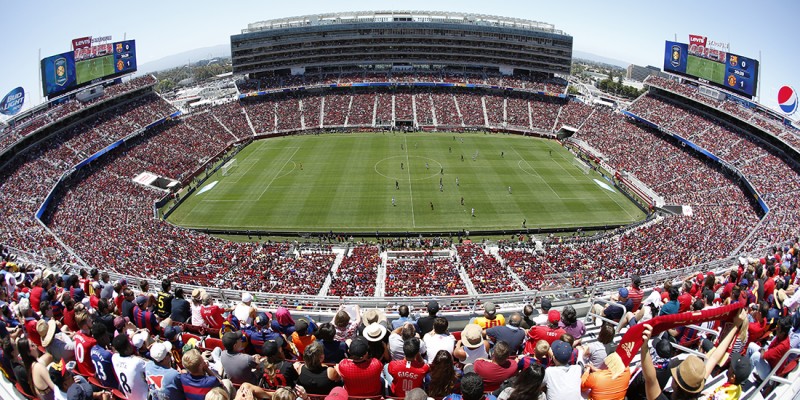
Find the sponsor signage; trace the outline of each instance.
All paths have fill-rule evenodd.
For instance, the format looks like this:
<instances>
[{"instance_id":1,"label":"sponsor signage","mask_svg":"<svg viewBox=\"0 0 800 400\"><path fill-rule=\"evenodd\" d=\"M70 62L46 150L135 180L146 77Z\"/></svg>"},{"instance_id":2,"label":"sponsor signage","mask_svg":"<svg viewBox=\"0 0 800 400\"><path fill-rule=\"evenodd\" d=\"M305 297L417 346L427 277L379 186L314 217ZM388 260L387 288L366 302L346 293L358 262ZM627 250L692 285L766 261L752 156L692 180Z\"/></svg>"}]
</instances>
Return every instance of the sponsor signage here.
<instances>
[{"instance_id":1,"label":"sponsor signage","mask_svg":"<svg viewBox=\"0 0 800 400\"><path fill-rule=\"evenodd\" d=\"M24 103L25 97L25 93L23 87L17 87L8 93L0 102L0 113L11 116L17 114L21 109Z\"/></svg>"},{"instance_id":2,"label":"sponsor signage","mask_svg":"<svg viewBox=\"0 0 800 400\"><path fill-rule=\"evenodd\" d=\"M797 111L798 107L798 98L797 93L794 88L788 86L784 86L779 89L778 94L778 104L782 112L788 116L793 114Z\"/></svg>"},{"instance_id":3,"label":"sponsor signage","mask_svg":"<svg viewBox=\"0 0 800 400\"><path fill-rule=\"evenodd\" d=\"M79 49L83 48L90 47L92 42L92 38L90 35L89 37L85 37L73 39L72 41L72 45L73 49Z\"/></svg>"}]
</instances>

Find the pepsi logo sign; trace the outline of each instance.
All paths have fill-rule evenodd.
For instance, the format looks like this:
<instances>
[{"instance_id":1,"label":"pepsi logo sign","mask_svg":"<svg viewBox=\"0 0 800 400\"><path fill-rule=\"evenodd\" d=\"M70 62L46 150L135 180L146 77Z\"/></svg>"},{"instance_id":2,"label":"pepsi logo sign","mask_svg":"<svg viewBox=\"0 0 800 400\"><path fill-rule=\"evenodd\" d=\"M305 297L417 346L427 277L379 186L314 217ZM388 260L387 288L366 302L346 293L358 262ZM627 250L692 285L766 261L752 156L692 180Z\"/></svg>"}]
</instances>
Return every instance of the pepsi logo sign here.
<instances>
[{"instance_id":1,"label":"pepsi logo sign","mask_svg":"<svg viewBox=\"0 0 800 400\"><path fill-rule=\"evenodd\" d=\"M792 87L788 86L784 86L779 89L778 94L778 104L782 112L788 115L790 115L796 112L798 108L798 97L796 91Z\"/></svg>"}]
</instances>

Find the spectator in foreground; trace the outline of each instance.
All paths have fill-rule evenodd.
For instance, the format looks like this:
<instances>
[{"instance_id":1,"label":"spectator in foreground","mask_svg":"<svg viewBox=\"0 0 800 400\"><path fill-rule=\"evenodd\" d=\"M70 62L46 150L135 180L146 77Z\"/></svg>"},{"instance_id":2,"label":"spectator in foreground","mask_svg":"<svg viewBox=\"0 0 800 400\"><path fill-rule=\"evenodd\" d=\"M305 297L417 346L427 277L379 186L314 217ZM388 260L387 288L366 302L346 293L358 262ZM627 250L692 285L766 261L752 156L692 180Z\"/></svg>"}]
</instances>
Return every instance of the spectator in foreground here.
<instances>
[{"instance_id":1,"label":"spectator in foreground","mask_svg":"<svg viewBox=\"0 0 800 400\"><path fill-rule=\"evenodd\" d=\"M187 372L180 374L180 381L184 391L187 400L203 400L208 392L217 387L223 386L220 381L209 367L199 351L195 348L184 353L182 360L183 365Z\"/></svg>"},{"instance_id":2,"label":"spectator in foreground","mask_svg":"<svg viewBox=\"0 0 800 400\"><path fill-rule=\"evenodd\" d=\"M387 379L391 392L396 396L403 397L410 388L422 388L426 376L430 371L430 366L425 363L420 353L420 345L421 341L416 337L412 337L403 342L403 347L404 359L391 361L387 367L388 376ZM411 326L411 324L406 325Z\"/></svg>"},{"instance_id":3,"label":"spectator in foreground","mask_svg":"<svg viewBox=\"0 0 800 400\"><path fill-rule=\"evenodd\" d=\"M430 382L428 386L428 394L432 397L438 398L453 393L460 393L459 376L460 372L454 364L454 360L451 353L444 350L439 350L435 355L434 359L430 363Z\"/></svg>"},{"instance_id":4,"label":"spectator in foreground","mask_svg":"<svg viewBox=\"0 0 800 400\"><path fill-rule=\"evenodd\" d=\"M474 364L474 372L481 376L483 379L486 391L493 391L499 388L504 381L516 375L517 371L517 365L509 360L510 350L509 344L501 340L494 346L491 360L483 359L476 360Z\"/></svg>"},{"instance_id":5,"label":"spectator in foreground","mask_svg":"<svg viewBox=\"0 0 800 400\"><path fill-rule=\"evenodd\" d=\"M136 351L127 336L128 335L120 334L113 339L112 344L116 352L112 357L112 362L119 386L120 391L130 400L146 400L148 397L148 385L145 379L145 360L135 355Z\"/></svg>"},{"instance_id":6,"label":"spectator in foreground","mask_svg":"<svg viewBox=\"0 0 800 400\"><path fill-rule=\"evenodd\" d=\"M583 349L579 347L577 358L577 362L574 366L568 364L572 356L573 348L566 342L559 340L554 340L551 345L551 350L554 365L547 367L545 374L544 384L545 390L549 399L577 399L581 397L581 377L584 369L583 354Z\"/></svg>"},{"instance_id":7,"label":"spectator in foreground","mask_svg":"<svg viewBox=\"0 0 800 400\"><path fill-rule=\"evenodd\" d=\"M381 375L383 371L383 367L381 363L378 359L370 357L368 350L368 342L363 337L358 337L350 343L349 352L351 357L344 360L335 366L336 371L342 378L344 382L344 386L350 396L377 396L382 394L382 388Z\"/></svg>"},{"instance_id":8,"label":"spectator in foreground","mask_svg":"<svg viewBox=\"0 0 800 400\"><path fill-rule=\"evenodd\" d=\"M522 321L522 316L518 313L514 312L508 319L506 325L492 327L486 330L486 335L494 344L504 340L509 346L511 355L515 355L519 353L526 335L525 331L520 328Z\"/></svg>"},{"instance_id":9,"label":"spectator in foreground","mask_svg":"<svg viewBox=\"0 0 800 400\"><path fill-rule=\"evenodd\" d=\"M220 360L226 374L234 384L240 384L247 382L254 384L258 384L258 374L253 372L253 369L257 367L258 361L255 357L242 352L247 344L247 338L239 331L235 332L228 332L223 335L222 342L225 349L220 355Z\"/></svg>"},{"instance_id":10,"label":"spectator in foreground","mask_svg":"<svg viewBox=\"0 0 800 400\"><path fill-rule=\"evenodd\" d=\"M484 394L484 383L482 378L478 374L471 372L464 375L461 381L461 394L451 394L443 398L443 400L497 400L497 397L491 394Z\"/></svg>"},{"instance_id":11,"label":"spectator in foreground","mask_svg":"<svg viewBox=\"0 0 800 400\"><path fill-rule=\"evenodd\" d=\"M497 396L498 400L538 400L542 392L541 387L543 383L545 374L545 367L535 362L529 367L522 370L512 386L505 389Z\"/></svg>"},{"instance_id":12,"label":"spectator in foreground","mask_svg":"<svg viewBox=\"0 0 800 400\"><path fill-rule=\"evenodd\" d=\"M169 342L157 342L150 346L150 356L152 360L147 362L145 366L145 373L151 399L177 399L185 397L182 385L180 383L180 375L177 369L172 367L172 344Z\"/></svg>"},{"instance_id":13,"label":"spectator in foreground","mask_svg":"<svg viewBox=\"0 0 800 400\"><path fill-rule=\"evenodd\" d=\"M454 336L448 332L448 328L449 324L446 318L438 317L434 321L433 330L424 335L423 340L427 349L427 363L432 364L437 355L440 350L444 350L452 355L456 341Z\"/></svg>"},{"instance_id":14,"label":"spectator in foreground","mask_svg":"<svg viewBox=\"0 0 800 400\"><path fill-rule=\"evenodd\" d=\"M303 363L298 362L293 365L298 373L297 383L306 389L307 393L311 394L322 395L330 393L333 389L341 384L341 378L333 367L328 367L322 364L326 361L323 345L318 341L307 346L303 354Z\"/></svg>"},{"instance_id":15,"label":"spectator in foreground","mask_svg":"<svg viewBox=\"0 0 800 400\"><path fill-rule=\"evenodd\" d=\"M680 365L671 369L672 379L672 399L695 399L700 397L707 378L726 353L725 351L714 351L707 359L705 363L697 356L691 355L682 361ZM646 396L648 400L661 400L667 398L663 393L658 381L656 372L650 352L648 343L652 335L652 326L645 324L642 336L643 343L640 350L642 373L644 377ZM718 349L728 349L743 323L747 317L744 309L733 320L733 326L717 346Z\"/></svg>"}]
</instances>

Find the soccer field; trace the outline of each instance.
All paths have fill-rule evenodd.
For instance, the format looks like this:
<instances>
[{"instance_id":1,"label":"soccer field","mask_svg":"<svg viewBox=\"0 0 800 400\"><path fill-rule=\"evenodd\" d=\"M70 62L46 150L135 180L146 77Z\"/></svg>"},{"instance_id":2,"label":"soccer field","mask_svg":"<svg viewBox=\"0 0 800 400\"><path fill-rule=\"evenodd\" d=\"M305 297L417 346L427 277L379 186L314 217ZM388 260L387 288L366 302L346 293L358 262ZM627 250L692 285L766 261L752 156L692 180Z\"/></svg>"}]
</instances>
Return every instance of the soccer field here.
<instances>
[{"instance_id":1,"label":"soccer field","mask_svg":"<svg viewBox=\"0 0 800 400\"><path fill-rule=\"evenodd\" d=\"M81 84L104 76L113 74L115 72L114 65L114 59L112 55L105 56L77 62L76 65L76 73L77 83Z\"/></svg>"},{"instance_id":2,"label":"soccer field","mask_svg":"<svg viewBox=\"0 0 800 400\"><path fill-rule=\"evenodd\" d=\"M236 156L238 166L225 177L218 171L170 215L169 221L185 227L285 231L339 231L362 232L520 229L525 219L528 228L581 226L630 223L643 219L644 213L596 173L585 174L572 163L573 156L555 141L508 135L421 133L363 133L310 135L269 139L253 142Z\"/></svg>"},{"instance_id":3,"label":"soccer field","mask_svg":"<svg viewBox=\"0 0 800 400\"><path fill-rule=\"evenodd\" d=\"M713 61L690 55L687 59L686 73L717 83L724 84L725 72L726 67L724 63L715 62Z\"/></svg>"}]
</instances>

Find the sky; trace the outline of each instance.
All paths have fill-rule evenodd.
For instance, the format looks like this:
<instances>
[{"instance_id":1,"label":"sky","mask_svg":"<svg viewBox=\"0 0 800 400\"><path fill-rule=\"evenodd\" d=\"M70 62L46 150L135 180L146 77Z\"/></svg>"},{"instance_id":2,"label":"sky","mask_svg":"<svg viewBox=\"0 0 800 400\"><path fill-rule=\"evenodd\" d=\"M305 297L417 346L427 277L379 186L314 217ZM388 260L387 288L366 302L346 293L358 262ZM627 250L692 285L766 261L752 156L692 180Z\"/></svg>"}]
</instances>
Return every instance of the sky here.
<instances>
[{"instance_id":1,"label":"sky","mask_svg":"<svg viewBox=\"0 0 800 400\"><path fill-rule=\"evenodd\" d=\"M574 37L574 50L588 52L640 65L663 66L664 40L672 40L687 43L689 34L705 35L711 40L730 43L731 52L747 57L761 60L760 77L761 103L777 110L777 92L781 86L788 85L800 90L800 76L795 65L800 61L796 26L800 12L800 0L770 0L758 2L737 0L607 1L576 0L566 1L429 1L408 0L401 2L378 1L292 1L288 2L256 1L154 1L148 0L119 2L82 0L77 2L3 1L0 22L5 38L0 45L0 97L20 85L26 91L25 109L43 101L39 79L39 54L42 58L70 50L71 39L86 36L113 36L113 40L136 39L138 65L181 52L203 47L230 43L230 35L239 33L248 23L269 19L326 12L376 10L423 10L477 13L522 18L550 23Z\"/></svg>"}]
</instances>

